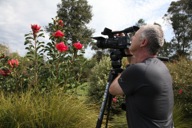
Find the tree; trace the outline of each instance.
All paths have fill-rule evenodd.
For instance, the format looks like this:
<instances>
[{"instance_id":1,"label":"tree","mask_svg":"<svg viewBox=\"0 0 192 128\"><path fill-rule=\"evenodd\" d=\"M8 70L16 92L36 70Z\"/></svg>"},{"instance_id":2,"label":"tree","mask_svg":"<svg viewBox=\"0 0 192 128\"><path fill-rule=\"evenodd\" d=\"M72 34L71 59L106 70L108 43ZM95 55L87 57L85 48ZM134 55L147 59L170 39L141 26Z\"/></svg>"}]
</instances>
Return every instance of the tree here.
<instances>
[{"instance_id":1,"label":"tree","mask_svg":"<svg viewBox=\"0 0 192 128\"><path fill-rule=\"evenodd\" d=\"M136 26L141 27L139 26L146 25L145 20L143 19L139 19L136 24Z\"/></svg>"},{"instance_id":2,"label":"tree","mask_svg":"<svg viewBox=\"0 0 192 128\"><path fill-rule=\"evenodd\" d=\"M88 46L91 41L91 35L93 34L94 30L87 27L86 24L88 24L92 18L91 8L93 8L88 4L87 0L62 0L61 4L58 4L57 7L58 7L57 16L62 20L63 20L65 27L65 37L67 41L74 42L81 41L79 42L83 43L85 49Z\"/></svg>"},{"instance_id":3,"label":"tree","mask_svg":"<svg viewBox=\"0 0 192 128\"><path fill-rule=\"evenodd\" d=\"M185 56L189 55L192 47L191 48L192 36L192 21L191 23L192 17L192 0L178 0L180 1L176 1L172 2L167 12L167 14L165 14L164 19L169 22L172 26L175 36L171 41L172 45L172 49L173 48L175 52L175 56Z\"/></svg>"}]
</instances>

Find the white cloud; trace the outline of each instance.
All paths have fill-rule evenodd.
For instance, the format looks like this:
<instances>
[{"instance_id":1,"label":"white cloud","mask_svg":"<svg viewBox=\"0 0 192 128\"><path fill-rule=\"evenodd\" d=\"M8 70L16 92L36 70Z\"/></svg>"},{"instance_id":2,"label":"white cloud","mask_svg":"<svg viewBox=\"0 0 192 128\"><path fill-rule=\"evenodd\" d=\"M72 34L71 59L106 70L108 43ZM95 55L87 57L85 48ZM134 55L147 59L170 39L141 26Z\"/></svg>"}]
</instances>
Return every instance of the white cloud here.
<instances>
[{"instance_id":1,"label":"white cloud","mask_svg":"<svg viewBox=\"0 0 192 128\"><path fill-rule=\"evenodd\" d=\"M92 20L88 26L96 30L93 36L100 36L104 28L107 27L113 30L121 30L133 25L141 18L145 20L148 24L149 23L157 22L163 25L163 29L169 34L166 34L165 38L170 38L171 34L170 30L170 26L164 25L162 18L166 12L172 0L88 0L88 2L92 7L92 12L93 16ZM9 0L0 0L0 8L1 12L0 19L0 43L9 43L7 44L11 49L12 51L16 51L23 55L25 54L24 45L24 34L29 33L31 24L38 24L42 26L42 27L47 26L48 23L52 22L51 18L53 18L56 16L57 6L58 3L61 3L61 0L50 0L52 1L44 0L15 0L17 1ZM88 55L92 54L91 51ZM85 50L88 52L90 51Z\"/></svg>"},{"instance_id":2,"label":"white cloud","mask_svg":"<svg viewBox=\"0 0 192 128\"><path fill-rule=\"evenodd\" d=\"M102 2L104 0L100 0L94 1L93 0L88 2L93 6L93 12L94 16L92 21L89 25L94 26L95 29L96 27L96 35L100 34L100 32L105 28L103 27L108 27L112 29L112 30L119 29L123 29L130 26L134 25L138 20L142 18L143 19L148 23L155 22L160 18L164 17L163 16L166 12L171 2L171 0L167 0L159 1L161 0L156 1L152 0L136 0L138 1L132 0L128 0L130 1L124 0L106 0Z\"/></svg>"},{"instance_id":3,"label":"white cloud","mask_svg":"<svg viewBox=\"0 0 192 128\"><path fill-rule=\"evenodd\" d=\"M8 43L7 46L9 46L12 51L17 51L19 54L24 55L26 51L25 52L24 41L24 35L30 32L31 30L31 24L38 24L42 26L47 26L48 23L51 22L51 18L55 17L56 15L57 8L57 4L60 3L60 0L49 1L45 0L32 0L34 1L28 0L19 0L15 1L9 0L5 0L7 1L1 1L0 8L1 12L0 19L0 43Z\"/></svg>"}]
</instances>

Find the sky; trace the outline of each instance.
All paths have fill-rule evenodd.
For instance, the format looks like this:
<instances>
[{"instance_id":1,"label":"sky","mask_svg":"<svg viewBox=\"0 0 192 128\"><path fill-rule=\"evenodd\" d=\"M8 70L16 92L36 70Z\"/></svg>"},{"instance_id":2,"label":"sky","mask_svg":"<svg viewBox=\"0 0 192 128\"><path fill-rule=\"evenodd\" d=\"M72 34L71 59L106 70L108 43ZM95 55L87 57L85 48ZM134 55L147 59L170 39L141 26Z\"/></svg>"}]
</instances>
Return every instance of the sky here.
<instances>
[{"instance_id":1,"label":"sky","mask_svg":"<svg viewBox=\"0 0 192 128\"><path fill-rule=\"evenodd\" d=\"M95 30L94 36L101 36L101 32L103 31L105 27L109 28L114 31L121 30L129 27L134 25L140 18L144 19L146 23L151 24L155 22L161 24L162 28L163 27L165 38L169 42L173 35L172 27L161 18L165 15L169 7L171 2L177 0L87 0L88 4L92 6L92 12L93 16L91 22L87 26L90 28ZM61 0L0 0L0 11L1 9L0 18L0 43L7 46L11 52L18 52L23 57L26 53L24 43L25 39L24 35L31 31L31 24L37 24L43 27L47 26L52 20L56 15L57 8L57 4L61 3ZM86 49L85 57L89 58L95 53L89 49ZM47 36L44 42L49 41Z\"/></svg>"}]
</instances>

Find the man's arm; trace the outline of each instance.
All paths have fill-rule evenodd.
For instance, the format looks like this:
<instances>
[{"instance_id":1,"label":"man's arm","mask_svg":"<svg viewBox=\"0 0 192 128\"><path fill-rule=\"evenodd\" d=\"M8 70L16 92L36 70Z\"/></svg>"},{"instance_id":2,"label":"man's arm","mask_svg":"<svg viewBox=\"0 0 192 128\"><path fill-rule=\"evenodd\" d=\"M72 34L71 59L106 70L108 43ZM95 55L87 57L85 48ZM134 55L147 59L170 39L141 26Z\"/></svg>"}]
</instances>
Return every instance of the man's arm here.
<instances>
[{"instance_id":1,"label":"man's arm","mask_svg":"<svg viewBox=\"0 0 192 128\"><path fill-rule=\"evenodd\" d=\"M117 76L111 84L109 88L109 90L110 94L115 95L123 95L124 93L118 82L118 80L121 75Z\"/></svg>"}]
</instances>

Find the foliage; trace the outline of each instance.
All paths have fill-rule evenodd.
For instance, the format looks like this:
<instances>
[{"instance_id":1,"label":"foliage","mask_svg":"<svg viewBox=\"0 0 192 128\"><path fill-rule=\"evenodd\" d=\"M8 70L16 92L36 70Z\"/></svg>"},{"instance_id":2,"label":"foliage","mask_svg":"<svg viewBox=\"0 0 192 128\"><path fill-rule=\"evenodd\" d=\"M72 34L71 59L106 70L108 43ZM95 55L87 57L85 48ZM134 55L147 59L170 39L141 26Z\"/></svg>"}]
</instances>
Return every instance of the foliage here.
<instances>
[{"instance_id":1,"label":"foliage","mask_svg":"<svg viewBox=\"0 0 192 128\"><path fill-rule=\"evenodd\" d=\"M164 39L164 43L163 48L162 46L158 53L158 56L163 57L170 57L170 59L173 55L174 51L173 47L174 47L172 43L168 42L165 40Z\"/></svg>"},{"instance_id":2,"label":"foliage","mask_svg":"<svg viewBox=\"0 0 192 128\"><path fill-rule=\"evenodd\" d=\"M174 93L175 97L175 101L176 103L180 103L184 108L184 109L186 116L190 116L192 113L192 79L192 68L190 66L192 65L192 61L185 58L179 58L179 60L177 61L171 62L173 63L168 63L167 65L170 70L171 74L173 78Z\"/></svg>"},{"instance_id":3,"label":"foliage","mask_svg":"<svg viewBox=\"0 0 192 128\"><path fill-rule=\"evenodd\" d=\"M11 92L24 91L26 89L27 81L27 77L25 73L26 69L26 68L22 66L21 61L22 63L22 58L17 56L11 56L11 53L10 56L7 56L3 53L0 57L0 89L6 91ZM15 58L12 58L13 57Z\"/></svg>"},{"instance_id":4,"label":"foliage","mask_svg":"<svg viewBox=\"0 0 192 128\"><path fill-rule=\"evenodd\" d=\"M126 117L126 113L125 110L122 114L118 115L114 115L113 118L109 123L110 128L128 128L127 123Z\"/></svg>"},{"instance_id":5,"label":"foliage","mask_svg":"<svg viewBox=\"0 0 192 128\"><path fill-rule=\"evenodd\" d=\"M88 89L89 101L96 103L100 103L99 104L103 101L102 100L104 93L106 85L108 81L109 74L112 68L111 64L113 63L110 61L110 57L104 56L101 60L101 61L96 64L92 69L89 77L88 84L89 88ZM127 61L125 57L122 61L122 68L126 66L127 65Z\"/></svg>"},{"instance_id":6,"label":"foliage","mask_svg":"<svg viewBox=\"0 0 192 128\"><path fill-rule=\"evenodd\" d=\"M190 128L192 125L192 123L190 118L186 118L185 115L184 111L183 113L184 106L182 104L176 103L174 106L173 118L174 122L174 127L179 128Z\"/></svg>"},{"instance_id":7,"label":"foliage","mask_svg":"<svg viewBox=\"0 0 192 128\"><path fill-rule=\"evenodd\" d=\"M169 22L172 26L175 36L171 41L172 45L173 44L171 48L169 49L174 49L175 55L176 53L175 57L177 57L177 58L182 55L186 56L190 54L191 50L192 32L192 25L191 21L192 15L192 9L191 5L192 1L190 0L180 0L178 1L173 1L170 6L167 12L167 14L165 14L164 19Z\"/></svg>"},{"instance_id":8,"label":"foliage","mask_svg":"<svg viewBox=\"0 0 192 128\"><path fill-rule=\"evenodd\" d=\"M103 96L106 84L107 84L108 77L110 70L111 67L110 62L110 58L108 57L103 57L101 61L95 65L91 71L90 76L88 81L89 91L88 89L88 94L90 99L89 100L93 102L100 103L101 103Z\"/></svg>"},{"instance_id":9,"label":"foliage","mask_svg":"<svg viewBox=\"0 0 192 128\"><path fill-rule=\"evenodd\" d=\"M139 19L135 25L140 27L144 25L146 25L145 20L143 19Z\"/></svg>"},{"instance_id":10,"label":"foliage","mask_svg":"<svg viewBox=\"0 0 192 128\"><path fill-rule=\"evenodd\" d=\"M38 40L40 37L44 37L44 33L39 29L42 28L38 25L32 25L32 33L27 34L25 44L28 51L27 56L25 56L29 59L30 63L29 68L28 66L29 82L30 86L37 88L35 89L40 89L44 90L51 89L53 84L51 83L55 83L54 87L60 86L64 88L65 88L65 90L73 88L79 85L81 74L83 70L83 65L84 63L81 63L82 58L81 57L83 53L83 46L79 41L77 42L66 42L65 35L65 31L64 22L60 19L57 17L52 19L54 23L50 23L50 28L53 32L50 33L50 42L46 43ZM78 67L82 64L82 68ZM40 87L36 87L37 84Z\"/></svg>"},{"instance_id":11,"label":"foliage","mask_svg":"<svg viewBox=\"0 0 192 128\"><path fill-rule=\"evenodd\" d=\"M3 128L24 128L28 127L33 128L62 128L79 128L79 127L83 128L87 128L87 127L91 128L95 126L96 115L98 115L93 111L91 110L91 106L86 105L82 102L81 102L75 97L71 95L67 95L65 94L60 90L56 89L51 92L45 94L43 93L34 93L31 91L21 94L13 93L15 94L6 94L2 92L1 91L0 100L0 127Z\"/></svg>"},{"instance_id":12,"label":"foliage","mask_svg":"<svg viewBox=\"0 0 192 128\"><path fill-rule=\"evenodd\" d=\"M25 41L24 45L26 45L27 55L26 54L27 58L31 61L31 67L28 67L28 69L31 74L29 79L30 83L30 86L36 87L38 83L39 79L38 81L38 76L42 66L43 66L43 56L44 52L43 54L44 43L43 41L39 41L38 38L43 37L45 37L43 31L44 30L40 30L41 27L35 24L33 25L31 25L32 32L28 33L30 34L25 34Z\"/></svg>"},{"instance_id":13,"label":"foliage","mask_svg":"<svg viewBox=\"0 0 192 128\"><path fill-rule=\"evenodd\" d=\"M44 33L40 26L36 24L31 25L32 31L28 34L25 35L25 41L24 45L26 46L27 53L25 57L18 57L19 62L18 66L13 68L8 62L13 58L10 57L16 58L18 54L10 54L10 56L7 56L3 53L0 54L0 62L1 73L0 77L1 81L1 87L5 90L14 91L25 90L28 88L34 88L38 90L49 90L54 87L61 86L64 90L73 89L82 84L85 80L88 73L83 70L89 67L89 61L83 57L84 49L83 45L79 42L67 42L65 39L65 29L63 21L56 17L51 24L52 31L53 31L50 35L50 42L46 43L42 41L44 37ZM15 69L10 71L10 68Z\"/></svg>"},{"instance_id":14,"label":"foliage","mask_svg":"<svg viewBox=\"0 0 192 128\"><path fill-rule=\"evenodd\" d=\"M190 128L192 125L191 118L186 118L185 115L184 110L183 112L184 106L182 104L176 103L175 102L173 113L174 127L179 128ZM125 113L124 111L122 114L113 116L113 118L109 123L110 127L113 128L127 128L127 123Z\"/></svg>"}]
</instances>

